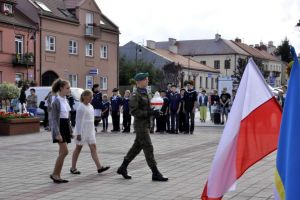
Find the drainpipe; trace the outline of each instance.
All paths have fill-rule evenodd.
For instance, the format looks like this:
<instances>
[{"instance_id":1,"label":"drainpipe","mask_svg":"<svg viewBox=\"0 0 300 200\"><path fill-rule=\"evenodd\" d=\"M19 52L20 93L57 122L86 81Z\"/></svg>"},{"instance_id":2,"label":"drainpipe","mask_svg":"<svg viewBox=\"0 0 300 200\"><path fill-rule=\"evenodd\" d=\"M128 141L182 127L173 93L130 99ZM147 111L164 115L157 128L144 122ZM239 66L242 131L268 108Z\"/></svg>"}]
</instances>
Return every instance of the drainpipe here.
<instances>
[{"instance_id":1,"label":"drainpipe","mask_svg":"<svg viewBox=\"0 0 300 200\"><path fill-rule=\"evenodd\" d=\"M39 73L40 77L39 81L39 85L42 86L42 23L41 14L40 16L40 25L39 29L40 39L40 45L39 43L40 49L39 47L40 51L39 53L40 53L39 57L40 55L40 71Z\"/></svg>"}]
</instances>

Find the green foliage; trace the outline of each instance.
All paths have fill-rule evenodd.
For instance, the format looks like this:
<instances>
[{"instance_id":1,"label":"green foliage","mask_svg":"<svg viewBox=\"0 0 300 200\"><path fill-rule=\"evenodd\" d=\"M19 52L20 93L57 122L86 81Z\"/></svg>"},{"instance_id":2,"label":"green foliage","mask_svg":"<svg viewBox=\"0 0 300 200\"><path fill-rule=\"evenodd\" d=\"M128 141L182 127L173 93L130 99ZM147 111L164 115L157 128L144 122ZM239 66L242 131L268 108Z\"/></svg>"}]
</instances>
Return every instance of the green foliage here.
<instances>
[{"instance_id":1,"label":"green foliage","mask_svg":"<svg viewBox=\"0 0 300 200\"><path fill-rule=\"evenodd\" d=\"M281 45L278 46L276 51L275 53L278 57L279 55L281 56L281 60L287 62L288 64L291 60L292 62L292 56L290 50L290 46L289 41L286 37L283 42L282 40L282 42Z\"/></svg>"},{"instance_id":2,"label":"green foliage","mask_svg":"<svg viewBox=\"0 0 300 200\"><path fill-rule=\"evenodd\" d=\"M0 84L0 98L3 100L10 100L16 98L18 98L20 94L20 90L19 89L16 85L9 83L2 83L4 84Z\"/></svg>"},{"instance_id":3,"label":"green foliage","mask_svg":"<svg viewBox=\"0 0 300 200\"><path fill-rule=\"evenodd\" d=\"M136 73L143 72L148 72L150 81L149 85L156 86L160 83L163 77L162 71L159 69L155 68L155 66L151 63L144 62L143 60L137 60L137 62L136 63L127 59L125 58L127 57L121 57L119 63L120 68L119 79L119 84L122 86L127 85L131 85L135 82L132 80Z\"/></svg>"}]
</instances>

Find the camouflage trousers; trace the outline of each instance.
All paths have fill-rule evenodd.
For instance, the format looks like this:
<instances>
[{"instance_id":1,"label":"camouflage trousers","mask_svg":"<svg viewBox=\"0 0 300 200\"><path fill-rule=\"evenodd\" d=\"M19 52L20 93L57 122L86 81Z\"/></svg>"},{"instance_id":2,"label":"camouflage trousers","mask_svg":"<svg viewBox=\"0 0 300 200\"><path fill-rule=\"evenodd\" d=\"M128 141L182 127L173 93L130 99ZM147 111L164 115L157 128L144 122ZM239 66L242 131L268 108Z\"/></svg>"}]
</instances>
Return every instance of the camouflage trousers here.
<instances>
[{"instance_id":1,"label":"camouflage trousers","mask_svg":"<svg viewBox=\"0 0 300 200\"><path fill-rule=\"evenodd\" d=\"M136 137L134 143L130 149L125 157L125 159L129 161L130 163L143 149L147 163L150 168L155 167L157 164L154 157L154 151L150 136L148 128L139 128L135 127Z\"/></svg>"}]
</instances>

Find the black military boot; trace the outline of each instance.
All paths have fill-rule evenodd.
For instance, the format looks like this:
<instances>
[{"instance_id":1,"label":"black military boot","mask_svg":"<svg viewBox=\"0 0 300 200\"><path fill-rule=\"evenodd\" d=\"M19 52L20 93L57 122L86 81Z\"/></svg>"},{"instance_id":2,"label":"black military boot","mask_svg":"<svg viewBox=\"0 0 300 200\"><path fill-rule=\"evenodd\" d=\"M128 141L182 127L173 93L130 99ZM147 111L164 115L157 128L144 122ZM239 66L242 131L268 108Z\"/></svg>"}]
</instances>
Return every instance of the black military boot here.
<instances>
[{"instance_id":1,"label":"black military boot","mask_svg":"<svg viewBox=\"0 0 300 200\"><path fill-rule=\"evenodd\" d=\"M131 177L129 174L128 176L127 167L128 166L130 162L128 160L124 159L122 165L118 168L117 173L121 175L126 179L131 179Z\"/></svg>"},{"instance_id":2,"label":"black military boot","mask_svg":"<svg viewBox=\"0 0 300 200\"><path fill-rule=\"evenodd\" d=\"M168 178L163 176L159 171L156 166L151 168L153 174L152 175L152 180L155 181L168 181Z\"/></svg>"}]
</instances>

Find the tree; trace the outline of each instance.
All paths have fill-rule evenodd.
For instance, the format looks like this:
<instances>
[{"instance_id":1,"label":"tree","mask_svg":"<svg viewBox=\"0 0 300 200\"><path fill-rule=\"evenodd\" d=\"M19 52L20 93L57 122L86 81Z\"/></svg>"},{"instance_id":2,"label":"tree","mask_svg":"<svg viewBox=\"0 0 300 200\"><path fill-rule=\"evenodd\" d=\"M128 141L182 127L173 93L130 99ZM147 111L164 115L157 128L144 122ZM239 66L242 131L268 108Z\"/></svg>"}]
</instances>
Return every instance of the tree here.
<instances>
[{"instance_id":1,"label":"tree","mask_svg":"<svg viewBox=\"0 0 300 200\"><path fill-rule=\"evenodd\" d=\"M5 102L6 108L6 112L8 107L7 103L11 101L13 99L18 98L20 94L20 90L19 89L16 85L9 83L2 83L4 84L0 84L0 98L1 102L3 99Z\"/></svg>"},{"instance_id":2,"label":"tree","mask_svg":"<svg viewBox=\"0 0 300 200\"><path fill-rule=\"evenodd\" d=\"M282 42L281 45L278 46L275 52L275 53L277 56L281 56L281 60L287 62L288 64L291 60L292 62L292 56L290 50L290 46L289 41L286 37L283 42L282 40Z\"/></svg>"},{"instance_id":3,"label":"tree","mask_svg":"<svg viewBox=\"0 0 300 200\"><path fill-rule=\"evenodd\" d=\"M180 73L182 70L182 66L179 64L176 65L173 61L172 63L167 64L163 66L162 71L163 69L163 78L160 85L160 88L167 88L167 84L170 83L177 85L179 84L180 78Z\"/></svg>"},{"instance_id":4,"label":"tree","mask_svg":"<svg viewBox=\"0 0 300 200\"><path fill-rule=\"evenodd\" d=\"M159 86L162 79L163 79L163 75L162 71L154 66L153 63L147 62L142 61L144 60L137 60L137 62L136 63L132 61L127 59L126 57L121 57L120 60L119 64L120 68L119 83L124 86L133 84L132 83L132 79L135 75L136 73L141 72L148 72L150 81L149 85L155 86L157 87Z\"/></svg>"}]
</instances>

